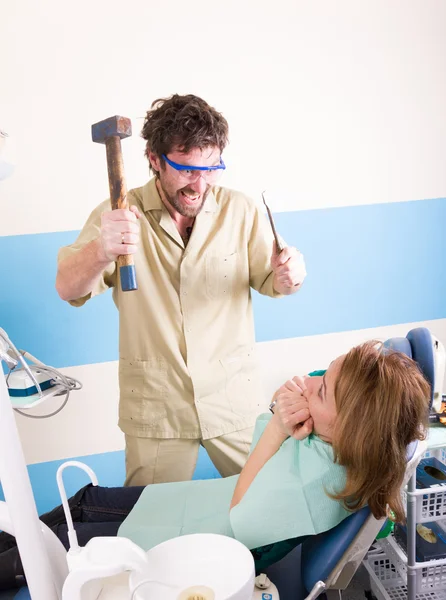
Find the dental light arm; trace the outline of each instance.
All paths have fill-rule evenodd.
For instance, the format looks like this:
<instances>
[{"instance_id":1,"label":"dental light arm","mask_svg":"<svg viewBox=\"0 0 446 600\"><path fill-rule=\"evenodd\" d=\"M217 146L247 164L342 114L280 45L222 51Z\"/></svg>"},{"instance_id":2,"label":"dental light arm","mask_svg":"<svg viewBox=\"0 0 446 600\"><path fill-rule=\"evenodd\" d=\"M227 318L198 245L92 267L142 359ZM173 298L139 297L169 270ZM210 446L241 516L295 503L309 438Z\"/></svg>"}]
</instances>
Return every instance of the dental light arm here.
<instances>
[{"instance_id":1,"label":"dental light arm","mask_svg":"<svg viewBox=\"0 0 446 600\"><path fill-rule=\"evenodd\" d=\"M18 363L18 359L11 356L9 352L12 345L12 343L4 330L0 327L0 361L4 361L7 365L10 370L16 367Z\"/></svg>"}]
</instances>

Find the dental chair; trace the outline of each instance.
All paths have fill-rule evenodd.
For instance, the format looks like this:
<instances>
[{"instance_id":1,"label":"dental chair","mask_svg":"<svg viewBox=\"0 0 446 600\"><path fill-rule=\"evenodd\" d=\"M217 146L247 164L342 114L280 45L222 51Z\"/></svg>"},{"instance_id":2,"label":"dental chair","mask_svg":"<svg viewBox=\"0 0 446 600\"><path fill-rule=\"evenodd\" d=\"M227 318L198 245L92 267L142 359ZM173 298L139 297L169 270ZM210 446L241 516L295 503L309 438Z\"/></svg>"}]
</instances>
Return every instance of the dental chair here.
<instances>
[{"instance_id":1,"label":"dental chair","mask_svg":"<svg viewBox=\"0 0 446 600\"><path fill-rule=\"evenodd\" d=\"M345 590L370 547L387 519L376 520L366 506L343 521L333 529L308 539L301 546L301 580L307 594L306 600L313 600L325 592L328 599L341 597L341 591ZM443 366L436 353L436 348L440 354L439 343L426 328L417 328L410 331L405 338L391 338L383 345L387 348L404 353L416 361L431 386L432 393L430 404L430 409L438 390L443 384ZM407 484L427 448L426 441L415 441L408 446L407 453L408 462L403 487ZM280 584L276 581L280 594L287 600L297 600L296 596L285 596L280 588Z\"/></svg>"}]
</instances>

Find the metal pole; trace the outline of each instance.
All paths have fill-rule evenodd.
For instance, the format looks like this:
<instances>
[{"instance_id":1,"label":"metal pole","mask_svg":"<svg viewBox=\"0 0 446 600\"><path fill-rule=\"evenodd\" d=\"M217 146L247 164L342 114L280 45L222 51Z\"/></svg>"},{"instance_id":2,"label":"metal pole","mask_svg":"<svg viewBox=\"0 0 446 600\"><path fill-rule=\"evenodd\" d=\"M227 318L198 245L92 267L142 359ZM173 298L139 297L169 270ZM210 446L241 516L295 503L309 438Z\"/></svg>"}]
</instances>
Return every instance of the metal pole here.
<instances>
[{"instance_id":1,"label":"metal pole","mask_svg":"<svg viewBox=\"0 0 446 600\"><path fill-rule=\"evenodd\" d=\"M408 482L407 493L407 600L415 600L416 596L416 579L417 571L415 570L416 562L416 504L417 498L413 493L416 488L416 470Z\"/></svg>"}]
</instances>

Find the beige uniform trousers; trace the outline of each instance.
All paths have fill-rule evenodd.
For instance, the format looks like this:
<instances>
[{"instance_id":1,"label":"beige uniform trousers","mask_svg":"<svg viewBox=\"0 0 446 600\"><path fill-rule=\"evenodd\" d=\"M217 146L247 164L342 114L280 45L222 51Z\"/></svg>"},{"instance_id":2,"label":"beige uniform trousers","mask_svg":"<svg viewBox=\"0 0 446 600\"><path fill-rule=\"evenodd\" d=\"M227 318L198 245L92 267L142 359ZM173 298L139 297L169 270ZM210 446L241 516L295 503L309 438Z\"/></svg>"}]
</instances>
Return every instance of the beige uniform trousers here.
<instances>
[{"instance_id":1,"label":"beige uniform trousers","mask_svg":"<svg viewBox=\"0 0 446 600\"><path fill-rule=\"evenodd\" d=\"M206 440L177 438L169 439L145 438L125 435L126 445L126 477L125 486L145 486L151 484L191 480L195 470L200 444L206 449L212 462L222 477L239 474L247 459L251 443L254 427L241 430Z\"/></svg>"}]
</instances>

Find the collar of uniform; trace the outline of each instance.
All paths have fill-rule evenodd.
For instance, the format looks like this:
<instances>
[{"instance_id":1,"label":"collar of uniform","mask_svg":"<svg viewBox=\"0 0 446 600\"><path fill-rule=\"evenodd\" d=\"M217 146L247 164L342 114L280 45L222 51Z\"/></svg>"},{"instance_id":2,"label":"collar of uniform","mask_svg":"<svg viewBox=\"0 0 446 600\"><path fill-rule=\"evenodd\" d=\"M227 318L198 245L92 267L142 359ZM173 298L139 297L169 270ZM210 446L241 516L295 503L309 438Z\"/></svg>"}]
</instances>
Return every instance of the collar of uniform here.
<instances>
[{"instance_id":1,"label":"collar of uniform","mask_svg":"<svg viewBox=\"0 0 446 600\"><path fill-rule=\"evenodd\" d=\"M156 185L156 179L154 176L143 188L143 203L144 211L158 210L162 210L164 206L157 188ZM217 212L217 203L214 195L212 191L210 191L206 199L203 211L213 213Z\"/></svg>"},{"instance_id":2,"label":"collar of uniform","mask_svg":"<svg viewBox=\"0 0 446 600\"><path fill-rule=\"evenodd\" d=\"M143 203L144 211L158 210L162 210L164 205L162 201L156 186L156 179L154 176L147 184L143 186Z\"/></svg>"}]
</instances>

